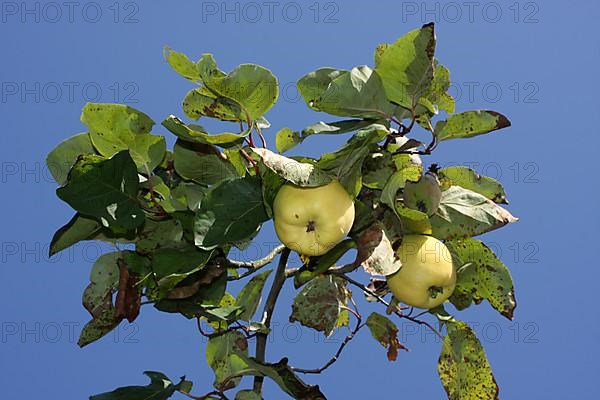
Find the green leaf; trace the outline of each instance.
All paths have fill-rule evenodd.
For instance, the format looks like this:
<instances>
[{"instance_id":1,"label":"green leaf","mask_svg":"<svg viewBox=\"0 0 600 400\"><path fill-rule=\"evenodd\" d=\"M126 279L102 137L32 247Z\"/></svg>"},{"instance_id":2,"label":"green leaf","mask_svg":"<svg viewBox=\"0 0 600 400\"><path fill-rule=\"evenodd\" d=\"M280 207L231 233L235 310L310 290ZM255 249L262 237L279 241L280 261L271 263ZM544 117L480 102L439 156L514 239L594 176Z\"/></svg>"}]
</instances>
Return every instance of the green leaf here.
<instances>
[{"instance_id":1,"label":"green leaf","mask_svg":"<svg viewBox=\"0 0 600 400\"><path fill-rule=\"evenodd\" d=\"M103 337L114 329L120 322L115 317L115 310L111 300L107 298L105 305L99 309L97 316L86 324L83 328L77 343L79 347L83 347Z\"/></svg>"},{"instance_id":2,"label":"green leaf","mask_svg":"<svg viewBox=\"0 0 600 400\"><path fill-rule=\"evenodd\" d=\"M316 165L320 169L333 175L346 189L355 198L360 191L362 184L362 180L361 173L363 161L371 151L371 147L386 137L389 131L385 126L378 124L373 124L366 128L361 129L349 140L347 144L334 153L329 153L322 155Z\"/></svg>"},{"instance_id":3,"label":"green leaf","mask_svg":"<svg viewBox=\"0 0 600 400\"><path fill-rule=\"evenodd\" d=\"M372 124L373 120L362 120L353 119L349 120L344 120L331 123L326 123L321 121L305 128L300 132L295 132L288 128L281 129L276 135L276 146L278 151L282 153L292 148L301 143L310 136L320 134L341 134L353 131L367 126Z\"/></svg>"},{"instance_id":4,"label":"green leaf","mask_svg":"<svg viewBox=\"0 0 600 400\"><path fill-rule=\"evenodd\" d=\"M455 185L473 191L482 195L496 203L504 204L508 203L505 192L501 184L496 180L486 176L482 176L470 168L463 166L455 166L444 168L438 171L438 175L443 184L448 186Z\"/></svg>"},{"instance_id":5,"label":"green leaf","mask_svg":"<svg viewBox=\"0 0 600 400\"><path fill-rule=\"evenodd\" d=\"M228 147L242 143L245 137L251 132L251 128L246 129L245 131L239 134L227 132L213 135L199 129L201 127L195 126L189 126L183 123L180 119L173 115L171 115L161 123L164 127L181 139L188 142L193 142L219 146L224 147Z\"/></svg>"},{"instance_id":6,"label":"green leaf","mask_svg":"<svg viewBox=\"0 0 600 400\"><path fill-rule=\"evenodd\" d=\"M190 118L196 120L204 116L219 119L223 121L246 121L246 117L240 105L236 102L230 99L218 96L211 92L205 87L191 89L187 94L183 101L183 112Z\"/></svg>"},{"instance_id":7,"label":"green leaf","mask_svg":"<svg viewBox=\"0 0 600 400\"><path fill-rule=\"evenodd\" d=\"M270 169L266 168L261 168L262 190L263 196L263 200L267 214L269 218L273 218L273 204L277 194L281 187L285 182L285 180L277 174ZM264 164L258 164L262 167Z\"/></svg>"},{"instance_id":8,"label":"green leaf","mask_svg":"<svg viewBox=\"0 0 600 400\"><path fill-rule=\"evenodd\" d=\"M125 105L119 104L87 103L82 110L81 121L89 128L90 132L118 135L119 133L134 134L146 134L150 132L155 122L147 115L135 109Z\"/></svg>"},{"instance_id":9,"label":"green leaf","mask_svg":"<svg viewBox=\"0 0 600 400\"><path fill-rule=\"evenodd\" d=\"M113 391L91 396L89 400L168 400L177 391L182 391L187 393L191 387L191 382L182 379L180 383L174 384L167 376L160 372L150 371L145 371L144 374L148 376L151 381L149 385L145 386L130 386L118 388Z\"/></svg>"},{"instance_id":10,"label":"green leaf","mask_svg":"<svg viewBox=\"0 0 600 400\"><path fill-rule=\"evenodd\" d=\"M275 153L267 149L259 148L252 148L252 151L258 155L265 166L285 180L294 184L305 187L311 187L320 186L330 182L332 177L313 165L305 162L300 162L293 159Z\"/></svg>"},{"instance_id":11,"label":"green leaf","mask_svg":"<svg viewBox=\"0 0 600 400\"><path fill-rule=\"evenodd\" d=\"M459 186L452 186L443 192L440 206L436 212L430 219L433 231L433 236L441 240L449 240L457 238L463 238L475 236L501 227L509 223L516 222L518 219L513 216L506 210L480 194L463 188Z\"/></svg>"},{"instance_id":12,"label":"green leaf","mask_svg":"<svg viewBox=\"0 0 600 400\"><path fill-rule=\"evenodd\" d=\"M279 130L276 134L276 147L279 153L282 153L289 150L297 145L302 142L300 134L291 130L290 128L286 127Z\"/></svg>"},{"instance_id":13,"label":"green leaf","mask_svg":"<svg viewBox=\"0 0 600 400\"><path fill-rule=\"evenodd\" d=\"M320 109L315 107L314 105L327 89L333 80L340 76L348 73L349 71L338 70L331 68L321 68L307 74L298 81L297 85L299 92L308 106L316 111L320 111Z\"/></svg>"},{"instance_id":14,"label":"green leaf","mask_svg":"<svg viewBox=\"0 0 600 400\"><path fill-rule=\"evenodd\" d=\"M397 169L396 164L390 152L385 151L383 152L377 152L368 154L363 163L362 170L362 182L364 186L370 189L377 189L382 190L390 177L395 173Z\"/></svg>"},{"instance_id":15,"label":"green leaf","mask_svg":"<svg viewBox=\"0 0 600 400\"><path fill-rule=\"evenodd\" d=\"M177 52L173 50L167 46L165 46L164 51L164 55L166 60L173 69L179 74L185 78L195 82L200 80L200 73L197 65L188 58L185 54Z\"/></svg>"},{"instance_id":16,"label":"green leaf","mask_svg":"<svg viewBox=\"0 0 600 400\"><path fill-rule=\"evenodd\" d=\"M90 283L83 292L82 303L93 319L85 325L79 337L78 345L82 347L99 339L111 331L118 325L119 321L115 318L114 307L112 301L112 296L113 292L118 286L120 273L117 261L121 256L121 252L112 252L103 255L96 260L90 274Z\"/></svg>"},{"instance_id":17,"label":"green leaf","mask_svg":"<svg viewBox=\"0 0 600 400\"><path fill-rule=\"evenodd\" d=\"M72 169L66 186L57 189L57 195L80 213L98 218L104 226L109 227L115 226L130 229L140 226L144 221L144 213L139 207L137 198L138 184L138 177L135 165L128 152L124 150L107 160L97 156L81 156Z\"/></svg>"},{"instance_id":18,"label":"green leaf","mask_svg":"<svg viewBox=\"0 0 600 400\"><path fill-rule=\"evenodd\" d=\"M390 45L387 43L380 43L382 44L378 44L375 50L374 55L374 64L376 68L379 64L384 53L389 47Z\"/></svg>"},{"instance_id":19,"label":"green leaf","mask_svg":"<svg viewBox=\"0 0 600 400\"><path fill-rule=\"evenodd\" d=\"M134 242L133 231L115 233L108 229L103 227L97 220L83 216L77 212L68 223L56 231L52 239L49 249L49 255L50 257L67 248L81 241L92 240L100 240L114 245L118 243L123 244Z\"/></svg>"},{"instance_id":20,"label":"green leaf","mask_svg":"<svg viewBox=\"0 0 600 400\"><path fill-rule=\"evenodd\" d=\"M243 375L265 376L271 379L286 393L295 399L316 400L326 400L325 396L320 390L318 385L313 386L308 385L299 378L288 364L287 357L276 363L272 363L260 362L254 358L246 357L247 367Z\"/></svg>"},{"instance_id":21,"label":"green leaf","mask_svg":"<svg viewBox=\"0 0 600 400\"><path fill-rule=\"evenodd\" d=\"M175 313L179 313L190 319L205 314L208 309L213 309L218 307L225 294L227 282L227 275L223 270L208 264L200 273L206 272L206 276L210 279L202 279L195 293L182 299L162 299L155 304L155 308L164 312ZM174 288L171 293L175 290Z\"/></svg>"},{"instance_id":22,"label":"green leaf","mask_svg":"<svg viewBox=\"0 0 600 400\"><path fill-rule=\"evenodd\" d=\"M157 221L147 218L142 231L138 233L136 244L136 250L143 253L150 253L159 248L173 246L180 243L183 237L183 229L182 225L178 220L170 219Z\"/></svg>"},{"instance_id":23,"label":"green leaf","mask_svg":"<svg viewBox=\"0 0 600 400\"><path fill-rule=\"evenodd\" d=\"M262 400L261 396L259 395L255 392L251 390L242 390L238 392L237 391L235 398L235 400Z\"/></svg>"},{"instance_id":24,"label":"green leaf","mask_svg":"<svg viewBox=\"0 0 600 400\"><path fill-rule=\"evenodd\" d=\"M125 250L125 251L112 252L104 254L97 259L90 273L90 283L83 292L82 301L84 307L91 315L93 319L85 325L80 335L78 345L82 347L99 339L114 329L124 317L117 318L112 300L113 292L117 290L119 284L120 270L118 263L121 259L124 261L129 271L142 274L147 272L147 259L134 252Z\"/></svg>"},{"instance_id":25,"label":"green leaf","mask_svg":"<svg viewBox=\"0 0 600 400\"><path fill-rule=\"evenodd\" d=\"M438 363L438 371L449 400L477 399L492 400L498 399L499 390L482 346L472 329L462 321L448 321L446 324L448 333L443 342L442 349Z\"/></svg>"},{"instance_id":26,"label":"green leaf","mask_svg":"<svg viewBox=\"0 0 600 400\"><path fill-rule=\"evenodd\" d=\"M509 270L483 242L473 239L456 239L445 243L455 258L456 267L463 266L457 270L457 284L450 300L460 311L474 302L478 304L485 299L498 311L507 318L512 320L516 304L512 279Z\"/></svg>"},{"instance_id":27,"label":"green leaf","mask_svg":"<svg viewBox=\"0 0 600 400\"><path fill-rule=\"evenodd\" d=\"M210 81L214 78L218 78L226 76L227 74L217 68L217 65L212 54L206 53L201 56L200 60L196 63L200 74L201 78L205 84Z\"/></svg>"},{"instance_id":28,"label":"green leaf","mask_svg":"<svg viewBox=\"0 0 600 400\"><path fill-rule=\"evenodd\" d=\"M383 187L381 194L381 202L389 207L401 219L401 215L402 203L397 201L397 195L399 190L404 188L407 181L417 181L422 177L423 168L420 163L415 163L408 154L400 154L392 157L394 162L396 171L390 176Z\"/></svg>"},{"instance_id":29,"label":"green leaf","mask_svg":"<svg viewBox=\"0 0 600 400\"><path fill-rule=\"evenodd\" d=\"M66 225L57 230L52 239L49 250L49 257L81 241L93 239L96 234L101 231L102 227L98 221L90 218L84 217L77 213Z\"/></svg>"},{"instance_id":30,"label":"green leaf","mask_svg":"<svg viewBox=\"0 0 600 400\"><path fill-rule=\"evenodd\" d=\"M393 322L386 317L374 311L367 319L366 324L369 328L372 336L376 340L385 348L387 349L387 357L389 361L395 361L397 358L398 350L408 350L399 342L398 335L398 328Z\"/></svg>"},{"instance_id":31,"label":"green leaf","mask_svg":"<svg viewBox=\"0 0 600 400\"><path fill-rule=\"evenodd\" d=\"M373 72L371 68L367 66L359 66L354 68L350 71L342 74L330 82L327 88L319 97L312 100L311 107L317 111L322 111L333 115L377 119L382 119L389 115L393 115L396 107L390 103L385 95L382 82L378 74Z\"/></svg>"},{"instance_id":32,"label":"green leaf","mask_svg":"<svg viewBox=\"0 0 600 400\"><path fill-rule=\"evenodd\" d=\"M161 248L155 251L152 257L152 270L154 274L161 293L159 296L162 297L170 289L187 277L203 268L212 255L212 251L204 251L190 245L181 249L169 248Z\"/></svg>"},{"instance_id":33,"label":"green leaf","mask_svg":"<svg viewBox=\"0 0 600 400\"><path fill-rule=\"evenodd\" d=\"M90 273L90 283L84 291L82 302L84 306L92 316L100 315L96 311L103 307L104 299L118 287L120 273L117 261L121 256L121 252L112 252L104 254L98 258L94 264Z\"/></svg>"},{"instance_id":34,"label":"green leaf","mask_svg":"<svg viewBox=\"0 0 600 400\"><path fill-rule=\"evenodd\" d=\"M195 218L194 229L195 245L205 249L212 249L218 246L239 242L249 237L268 219L263 202L262 189L259 178L245 177L222 182L214 187L207 193L200 209Z\"/></svg>"},{"instance_id":35,"label":"green leaf","mask_svg":"<svg viewBox=\"0 0 600 400\"><path fill-rule=\"evenodd\" d=\"M227 379L247 369L247 364L246 360L248 355L248 344L244 335L237 331L233 331L211 338L206 345L206 356L208 364L213 370L215 374L215 379L213 385L217 388L222 390L232 388L238 385L241 381L241 377L237 377L232 379Z\"/></svg>"},{"instance_id":36,"label":"green leaf","mask_svg":"<svg viewBox=\"0 0 600 400\"><path fill-rule=\"evenodd\" d=\"M320 256L311 257L308 265L302 266L298 272L294 276L294 286L298 288L313 279L324 273L336 264L337 261L345 254L352 249L355 249L357 246L354 240L350 239L346 239L336 245L326 253Z\"/></svg>"},{"instance_id":37,"label":"green leaf","mask_svg":"<svg viewBox=\"0 0 600 400\"><path fill-rule=\"evenodd\" d=\"M145 114L133 108L119 104L109 104L87 103L82 112L81 121L89 127L91 141L100 154L106 157L110 157L124 150L129 150L132 158L140 171L145 172L147 166L150 171L158 166L164 157L166 149L165 137L148 134L155 123Z\"/></svg>"},{"instance_id":38,"label":"green leaf","mask_svg":"<svg viewBox=\"0 0 600 400\"><path fill-rule=\"evenodd\" d=\"M239 315L239 319L246 321L250 321L257 309L260 302L262 292L267 278L271 274L272 270L266 271L256 275L247 283L237 296L235 305L243 307L243 312Z\"/></svg>"},{"instance_id":39,"label":"green leaf","mask_svg":"<svg viewBox=\"0 0 600 400\"><path fill-rule=\"evenodd\" d=\"M386 95L389 100L410 110L413 105L430 86L434 75L434 69L433 60L436 42L433 23L429 23L418 29L412 31L402 37L385 49L375 70L381 78Z\"/></svg>"},{"instance_id":40,"label":"green leaf","mask_svg":"<svg viewBox=\"0 0 600 400\"><path fill-rule=\"evenodd\" d=\"M67 180L69 171L80 155L96 154L96 151L92 145L89 134L88 132L78 134L63 141L49 153L46 159L46 163L50 172L58 184L61 185L65 184Z\"/></svg>"},{"instance_id":41,"label":"green leaf","mask_svg":"<svg viewBox=\"0 0 600 400\"><path fill-rule=\"evenodd\" d=\"M174 161L175 169L179 175L185 179L190 180L205 185L213 185L225 180L237 177L238 175L234 167L212 146L201 145L197 146L187 143L178 140L174 147Z\"/></svg>"},{"instance_id":42,"label":"green leaf","mask_svg":"<svg viewBox=\"0 0 600 400\"><path fill-rule=\"evenodd\" d=\"M496 130L508 127L512 124L504 115L494 111L482 110L464 112L452 115L446 120L437 122L434 130L438 141L460 138L468 138L487 133Z\"/></svg>"},{"instance_id":43,"label":"green leaf","mask_svg":"<svg viewBox=\"0 0 600 400\"><path fill-rule=\"evenodd\" d=\"M403 234L432 234L432 226L428 216L426 213L406 207L401 203L396 203L396 214L401 222Z\"/></svg>"},{"instance_id":44,"label":"green leaf","mask_svg":"<svg viewBox=\"0 0 600 400\"><path fill-rule=\"evenodd\" d=\"M205 85L212 91L220 96L233 100L242 106L243 111L247 114L250 120L256 120L268 111L274 104L278 97L278 82L274 75L267 69L261 66L253 64L241 64L227 75L219 77L213 77L208 81L204 79Z\"/></svg>"},{"instance_id":45,"label":"green leaf","mask_svg":"<svg viewBox=\"0 0 600 400\"><path fill-rule=\"evenodd\" d=\"M233 148L225 149L223 152L229 161L235 169L239 177L243 177L246 175L247 171L248 162L244 157L241 152L241 147L231 147Z\"/></svg>"},{"instance_id":46,"label":"green leaf","mask_svg":"<svg viewBox=\"0 0 600 400\"><path fill-rule=\"evenodd\" d=\"M435 62L434 77L431 85L423 96L432 104L435 105L436 109L444 110L450 114L454 113L455 109L455 99L447 92L451 84L450 77L450 73L448 69L434 60ZM437 112L433 113L437 115Z\"/></svg>"},{"instance_id":47,"label":"green leaf","mask_svg":"<svg viewBox=\"0 0 600 400\"><path fill-rule=\"evenodd\" d=\"M241 306L236 305L236 299L231 294L226 292L216 307L206 307L201 313L202 316L209 321L210 325L217 331L225 330L232 322L238 319L243 310Z\"/></svg>"},{"instance_id":48,"label":"green leaf","mask_svg":"<svg viewBox=\"0 0 600 400\"><path fill-rule=\"evenodd\" d=\"M297 295L294 300L292 307L292 313L290 317L290 322L298 321L303 325L322 332L329 337L338 326L338 322L351 295L349 291L346 287L346 282L341 278L330 275L324 275L316 278L307 283Z\"/></svg>"}]
</instances>

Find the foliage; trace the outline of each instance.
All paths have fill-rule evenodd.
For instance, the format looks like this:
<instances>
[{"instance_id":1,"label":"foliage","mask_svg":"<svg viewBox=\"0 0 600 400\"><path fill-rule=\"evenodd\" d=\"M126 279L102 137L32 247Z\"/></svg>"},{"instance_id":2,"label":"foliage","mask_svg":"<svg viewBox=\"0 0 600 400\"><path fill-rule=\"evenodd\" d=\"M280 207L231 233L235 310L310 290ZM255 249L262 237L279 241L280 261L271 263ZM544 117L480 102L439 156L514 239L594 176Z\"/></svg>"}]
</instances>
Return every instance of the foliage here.
<instances>
[{"instance_id":1,"label":"foliage","mask_svg":"<svg viewBox=\"0 0 600 400\"><path fill-rule=\"evenodd\" d=\"M207 336L206 360L215 373L213 388L200 398L189 394L192 384L183 378L176 384L160 372L146 372L152 382L146 386L132 386L90 397L94 400L153 398L165 400L178 391L192 398L226 399L244 376L254 376L254 388L238 390L236 399L260 399L263 378L271 379L288 395L297 399L326 399L320 388L301 381L298 373L320 373L337 360L344 347L364 325L385 349L391 362L406 346L398 340L396 322L374 311L363 324L357 300L347 285L353 285L370 300L385 304L388 314L426 326L441 335L430 323L404 313L395 299L385 300L388 292L384 281L374 278L365 286L350 276L359 266L373 276L390 275L403 267L394 253L404 234L415 233L430 234L446 243L458 268L458 284L450 300L458 311L486 300L500 313L511 320L517 303L509 270L477 236L517 220L501 204L508 204L502 184L463 166L425 168L421 156L428 156L445 140L473 137L510 126L509 120L500 113L484 109L455 113L455 100L449 95L450 72L435 56L436 39L433 24L427 24L390 43L376 46L373 66L361 65L348 70L321 68L300 77L296 86L309 108L341 118L330 122L319 121L297 131L283 126L273 137L278 153L267 149L264 132L270 125L264 116L278 100L278 80L266 67L243 63L228 73L219 69L212 54L203 54L197 62L167 47L164 56L174 71L195 85L184 97L181 113L191 120L211 118L233 123L230 132L215 132L168 114L161 125L177 137L173 150L167 150L164 137L152 133L155 123L147 114L121 104L86 104L80 117L87 130L62 142L47 156L48 167L59 185L57 195L77 212L54 236L50 248L51 256L85 239L129 244L131 248L102 255L93 266L90 281L83 294L83 304L93 318L81 332L80 347L101 339L124 319L133 322L144 304L152 304L158 310L196 319L200 333ZM354 199L357 214L349 237L320 257L305 258L301 269L286 268L289 250L280 246L258 261L229 260L230 250L247 246L272 217L272 201L283 183L290 182L300 186L319 186L337 179ZM483 350L473 331L440 307L430 312L445 330L438 371L450 399L496 399L499 390ZM291 305L290 319L330 336L337 328L351 330L333 358L324 367L309 371L293 367L286 358L271 364L264 357L272 312L282 286L290 277L298 291ZM419 181L425 172L438 175L441 199L429 216L402 199L406 183ZM335 139L349 133L348 141L334 152L315 158L282 155L316 135L331 135ZM236 296L228 292L230 282L252 277ZM412 130L423 129L433 138L427 145L411 137ZM358 254L353 262L340 266L339 259L354 248ZM256 319L264 287L269 288L262 314ZM258 272L280 254L278 268ZM248 350L248 337L257 336L255 355Z\"/></svg>"}]
</instances>

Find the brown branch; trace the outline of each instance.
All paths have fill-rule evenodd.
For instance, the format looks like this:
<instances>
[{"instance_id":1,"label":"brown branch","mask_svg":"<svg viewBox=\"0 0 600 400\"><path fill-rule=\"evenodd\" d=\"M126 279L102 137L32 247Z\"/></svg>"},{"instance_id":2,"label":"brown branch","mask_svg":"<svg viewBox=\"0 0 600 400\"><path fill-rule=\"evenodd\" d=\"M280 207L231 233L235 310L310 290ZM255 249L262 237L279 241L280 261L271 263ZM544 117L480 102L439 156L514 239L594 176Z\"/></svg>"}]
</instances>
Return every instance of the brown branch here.
<instances>
[{"instance_id":1,"label":"brown branch","mask_svg":"<svg viewBox=\"0 0 600 400\"><path fill-rule=\"evenodd\" d=\"M262 319L262 323L268 328L270 328L270 323L277 299L284 284L286 279L286 274L285 274L287 263L290 253L290 249L284 248L281 253L275 276L264 307ZM268 334L260 332L256 334L256 346L255 357L258 362L264 362L265 360L267 338ZM260 397L262 394L262 389L264 378L263 376L255 376L254 381L253 389Z\"/></svg>"}]
</instances>

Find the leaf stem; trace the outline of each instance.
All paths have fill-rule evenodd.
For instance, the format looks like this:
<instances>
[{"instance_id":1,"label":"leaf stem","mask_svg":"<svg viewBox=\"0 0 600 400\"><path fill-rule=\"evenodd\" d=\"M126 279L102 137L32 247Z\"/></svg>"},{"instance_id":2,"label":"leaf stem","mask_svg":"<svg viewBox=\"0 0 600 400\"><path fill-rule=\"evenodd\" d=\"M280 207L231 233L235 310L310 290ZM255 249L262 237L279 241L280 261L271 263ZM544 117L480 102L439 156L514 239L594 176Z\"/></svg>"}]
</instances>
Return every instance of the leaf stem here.
<instances>
[{"instance_id":1,"label":"leaf stem","mask_svg":"<svg viewBox=\"0 0 600 400\"><path fill-rule=\"evenodd\" d=\"M266 140L263 134L261 129L257 127L255 127L256 131L257 132L262 143L262 147L266 149L267 148L268 148Z\"/></svg>"},{"instance_id":2,"label":"leaf stem","mask_svg":"<svg viewBox=\"0 0 600 400\"><path fill-rule=\"evenodd\" d=\"M284 284L286 279L286 274L285 274L287 263L291 249L284 247L281 253L275 276L264 307L262 322L267 328L270 328L270 323L277 299ZM267 339L268 334L260 332L256 336L256 346L255 357L258 362L265 362L266 347ZM262 376L255 376L254 380L253 389L259 396L261 396L264 377Z\"/></svg>"}]
</instances>

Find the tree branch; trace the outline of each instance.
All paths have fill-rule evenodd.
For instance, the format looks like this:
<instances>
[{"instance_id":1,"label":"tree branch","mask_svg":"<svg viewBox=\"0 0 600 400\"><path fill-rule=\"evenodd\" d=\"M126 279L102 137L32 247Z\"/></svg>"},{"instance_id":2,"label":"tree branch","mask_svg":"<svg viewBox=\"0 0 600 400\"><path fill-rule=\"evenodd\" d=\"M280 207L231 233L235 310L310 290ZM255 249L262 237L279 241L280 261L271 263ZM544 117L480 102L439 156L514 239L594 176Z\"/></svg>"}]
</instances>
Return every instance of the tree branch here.
<instances>
[{"instance_id":1,"label":"tree branch","mask_svg":"<svg viewBox=\"0 0 600 400\"><path fill-rule=\"evenodd\" d=\"M282 250L274 279L265 304L263 313L262 322L267 328L270 328L270 323L277 299L284 284L286 279L286 274L285 274L287 263L291 250L285 247ZM265 362L266 347L267 339L268 334L259 332L256 336L256 346L255 357L258 362ZM264 377L262 376L255 376L254 381L253 390L260 396L261 396Z\"/></svg>"},{"instance_id":2,"label":"tree branch","mask_svg":"<svg viewBox=\"0 0 600 400\"><path fill-rule=\"evenodd\" d=\"M374 292L362 284L347 276L348 275L341 274L340 276L347 281L353 285L359 288L376 299L379 302L385 305L389 309L396 315L400 318L406 319L418 324L426 326L428 328L443 340L443 337L440 332L427 322L401 313L395 309L390 307L390 303Z\"/></svg>"},{"instance_id":3,"label":"tree branch","mask_svg":"<svg viewBox=\"0 0 600 400\"><path fill-rule=\"evenodd\" d=\"M229 277L228 280L238 280L250 275L272 262L276 255L280 253L285 249L285 245L280 245L275 248L266 256L260 259L252 261L246 261L226 260L227 267L236 268L244 268L248 270L237 277Z\"/></svg>"}]
</instances>

